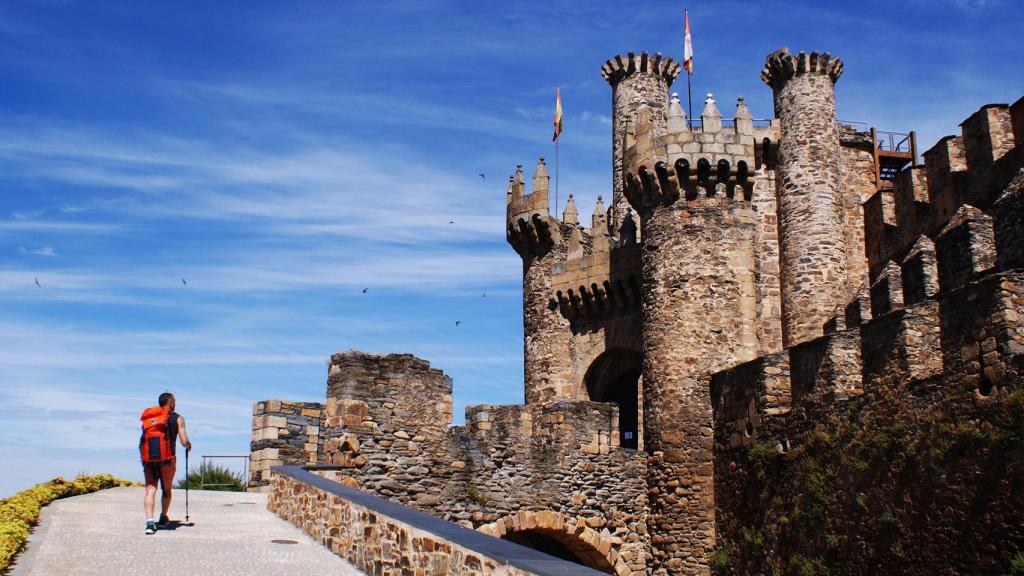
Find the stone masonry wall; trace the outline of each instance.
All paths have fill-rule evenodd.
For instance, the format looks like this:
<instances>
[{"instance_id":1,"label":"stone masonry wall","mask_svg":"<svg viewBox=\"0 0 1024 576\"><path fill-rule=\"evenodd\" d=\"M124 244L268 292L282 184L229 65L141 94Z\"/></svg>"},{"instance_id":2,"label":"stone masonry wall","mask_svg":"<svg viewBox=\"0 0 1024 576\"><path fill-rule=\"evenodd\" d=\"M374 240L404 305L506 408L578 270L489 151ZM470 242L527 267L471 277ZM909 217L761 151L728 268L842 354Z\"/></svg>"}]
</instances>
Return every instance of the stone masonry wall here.
<instances>
[{"instance_id":1,"label":"stone masonry wall","mask_svg":"<svg viewBox=\"0 0 1024 576\"><path fill-rule=\"evenodd\" d=\"M647 558L645 460L642 454L619 448L618 413L614 405L577 401L511 406L478 406L467 408L466 426L450 428L450 382L439 370L431 369L428 363L408 355L376 355L348 352L332 356L325 413L324 444L318 474L469 527L492 526L523 511L557 514L565 522L582 525L595 534L586 545L580 535L558 534L566 545L581 547L590 555L600 554L607 569L619 574L643 574Z\"/></svg>"},{"instance_id":2,"label":"stone masonry wall","mask_svg":"<svg viewBox=\"0 0 1024 576\"><path fill-rule=\"evenodd\" d=\"M451 381L441 370L430 368L429 363L408 354L377 355L351 351L332 355L328 378L322 449L319 462L347 470L348 475L358 478L360 487L379 495L407 503L421 494L437 493L444 484L444 478L431 473L443 447L451 417Z\"/></svg>"},{"instance_id":3,"label":"stone masonry wall","mask_svg":"<svg viewBox=\"0 0 1024 576\"><path fill-rule=\"evenodd\" d=\"M321 439L320 433L322 409L322 405L318 403L280 400L267 400L253 404L253 414L250 459L250 474L248 485L250 490L262 491L269 483L269 467L285 464L303 465L316 463Z\"/></svg>"},{"instance_id":4,"label":"stone masonry wall","mask_svg":"<svg viewBox=\"0 0 1024 576\"><path fill-rule=\"evenodd\" d=\"M839 137L836 118L834 83L842 73L842 62L827 55L801 53L794 57L784 48L768 57L762 78L773 90L776 117L781 121L782 134L778 148L777 171L778 175L781 285L783 298L783 333L785 346L790 346L821 336L824 326L835 313L838 306L845 305L847 293L847 269L840 167L841 162Z\"/></svg>"},{"instance_id":5,"label":"stone masonry wall","mask_svg":"<svg viewBox=\"0 0 1024 576\"><path fill-rule=\"evenodd\" d=\"M382 576L402 576L408 574L438 574L465 576L527 576L535 573L518 568L452 542L450 536L435 534L342 497L282 474L275 474L268 507L273 512L301 529L364 573Z\"/></svg>"},{"instance_id":6,"label":"stone masonry wall","mask_svg":"<svg viewBox=\"0 0 1024 576\"><path fill-rule=\"evenodd\" d=\"M794 398L793 410L780 416L765 413L764 386L751 386L752 379L716 376L716 492L720 540L711 566L715 574L829 573L836 574L1008 574L1013 559L1024 557L1024 351L1020 318L1024 308L1024 272L990 275L910 308L890 311L861 327L865 358L863 394L837 399L816 388L861 370L852 365L832 373L819 372L816 383L793 384L806 392ZM916 325L938 330L910 337ZM841 333L824 337L827 342L844 337Z\"/></svg>"},{"instance_id":7,"label":"stone masonry wall","mask_svg":"<svg viewBox=\"0 0 1024 576\"><path fill-rule=\"evenodd\" d=\"M863 204L877 191L877 182L870 138L864 134L841 126L840 140L842 145L840 151L842 186L843 216L847 270L847 280L848 294L869 286L868 260L865 249L865 229Z\"/></svg>"}]
</instances>

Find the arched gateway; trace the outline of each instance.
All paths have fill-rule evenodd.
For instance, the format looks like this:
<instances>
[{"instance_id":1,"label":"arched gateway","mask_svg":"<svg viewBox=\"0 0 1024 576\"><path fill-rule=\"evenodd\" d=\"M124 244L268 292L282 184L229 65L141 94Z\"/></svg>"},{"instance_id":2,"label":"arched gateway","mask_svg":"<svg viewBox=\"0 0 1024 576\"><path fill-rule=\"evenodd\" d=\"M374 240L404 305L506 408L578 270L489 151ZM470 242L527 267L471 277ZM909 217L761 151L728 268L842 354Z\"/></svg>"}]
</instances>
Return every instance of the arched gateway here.
<instances>
[{"instance_id":1,"label":"arched gateway","mask_svg":"<svg viewBox=\"0 0 1024 576\"><path fill-rule=\"evenodd\" d=\"M575 518L566 516L554 511L521 511L480 527L476 530L503 539L606 573L627 576L633 573L622 561L616 562L617 552L613 550L611 539L595 530L584 525Z\"/></svg>"}]
</instances>

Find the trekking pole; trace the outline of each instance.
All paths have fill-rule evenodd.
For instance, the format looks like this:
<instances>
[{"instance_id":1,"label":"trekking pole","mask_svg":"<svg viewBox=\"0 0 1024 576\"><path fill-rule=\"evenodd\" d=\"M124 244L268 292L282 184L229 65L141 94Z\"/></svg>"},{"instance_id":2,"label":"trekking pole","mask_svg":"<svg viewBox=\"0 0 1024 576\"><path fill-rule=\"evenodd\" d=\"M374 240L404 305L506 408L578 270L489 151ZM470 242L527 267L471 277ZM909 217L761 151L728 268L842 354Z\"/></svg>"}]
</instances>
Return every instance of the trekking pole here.
<instances>
[{"instance_id":1,"label":"trekking pole","mask_svg":"<svg viewBox=\"0 0 1024 576\"><path fill-rule=\"evenodd\" d=\"M186 467L186 476L185 481L186 499L185 522L187 525L189 521L189 486L190 482L189 475L189 469L188 458L190 449L186 448L186 455L185 459Z\"/></svg>"}]
</instances>

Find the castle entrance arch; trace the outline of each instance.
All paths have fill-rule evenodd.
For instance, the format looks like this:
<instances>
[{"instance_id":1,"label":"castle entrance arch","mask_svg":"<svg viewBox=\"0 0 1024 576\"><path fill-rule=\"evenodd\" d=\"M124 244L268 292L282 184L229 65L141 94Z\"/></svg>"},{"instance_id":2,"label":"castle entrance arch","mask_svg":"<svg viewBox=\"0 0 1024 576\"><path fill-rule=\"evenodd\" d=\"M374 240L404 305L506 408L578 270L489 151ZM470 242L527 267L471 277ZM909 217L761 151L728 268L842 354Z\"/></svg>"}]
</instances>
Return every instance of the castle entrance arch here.
<instances>
[{"instance_id":1,"label":"castle entrance arch","mask_svg":"<svg viewBox=\"0 0 1024 576\"><path fill-rule=\"evenodd\" d=\"M603 541L599 532L588 527L579 528L576 519L551 511L523 511L479 527L479 531L528 547L541 552L609 574L628 574L630 570L624 565L620 565L617 569L601 549L611 550L610 543Z\"/></svg>"},{"instance_id":2,"label":"castle entrance arch","mask_svg":"<svg viewBox=\"0 0 1024 576\"><path fill-rule=\"evenodd\" d=\"M635 350L624 348L613 348L605 351L596 358L588 368L583 381L591 401L600 402L612 402L619 406L619 420L620 446L634 449L638 448L640 425L639 383L642 372L642 354Z\"/></svg>"}]
</instances>

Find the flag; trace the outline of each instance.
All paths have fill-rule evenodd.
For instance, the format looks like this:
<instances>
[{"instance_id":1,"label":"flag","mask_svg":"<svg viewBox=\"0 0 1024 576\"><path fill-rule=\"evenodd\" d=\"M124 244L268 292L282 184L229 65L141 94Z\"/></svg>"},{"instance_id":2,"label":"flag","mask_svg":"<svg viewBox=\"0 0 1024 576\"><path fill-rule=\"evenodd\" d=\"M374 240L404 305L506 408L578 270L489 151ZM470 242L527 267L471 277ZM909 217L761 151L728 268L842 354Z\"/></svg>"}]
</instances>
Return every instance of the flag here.
<instances>
[{"instance_id":1,"label":"flag","mask_svg":"<svg viewBox=\"0 0 1024 576\"><path fill-rule=\"evenodd\" d=\"M684 60L683 65L690 76L693 72L693 52L690 27L688 17L688 11L684 10L685 27L684 46Z\"/></svg>"},{"instance_id":2,"label":"flag","mask_svg":"<svg viewBox=\"0 0 1024 576\"><path fill-rule=\"evenodd\" d=\"M554 131L552 141L556 141L562 132L562 109L559 88L556 87L556 99L554 119Z\"/></svg>"}]
</instances>

